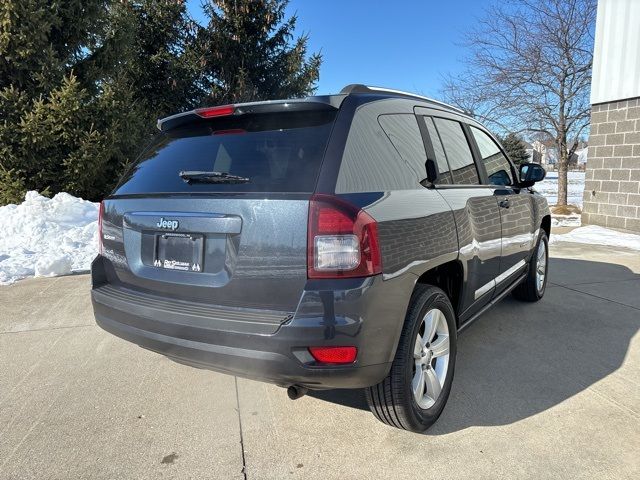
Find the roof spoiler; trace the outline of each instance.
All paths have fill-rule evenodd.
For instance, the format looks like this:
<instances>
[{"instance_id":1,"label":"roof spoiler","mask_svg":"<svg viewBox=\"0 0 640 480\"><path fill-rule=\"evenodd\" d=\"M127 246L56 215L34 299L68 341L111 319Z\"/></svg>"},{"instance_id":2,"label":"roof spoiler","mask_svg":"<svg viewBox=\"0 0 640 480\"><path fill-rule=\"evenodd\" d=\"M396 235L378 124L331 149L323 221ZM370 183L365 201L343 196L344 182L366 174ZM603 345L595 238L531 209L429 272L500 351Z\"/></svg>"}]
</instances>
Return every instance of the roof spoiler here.
<instances>
[{"instance_id":1,"label":"roof spoiler","mask_svg":"<svg viewBox=\"0 0 640 480\"><path fill-rule=\"evenodd\" d=\"M306 111L324 111L337 110L340 106L346 95L307 97L302 99L278 100L246 103L200 108L163 118L157 121L157 128L162 132L167 131L191 123L224 116L233 116L251 114Z\"/></svg>"}]
</instances>

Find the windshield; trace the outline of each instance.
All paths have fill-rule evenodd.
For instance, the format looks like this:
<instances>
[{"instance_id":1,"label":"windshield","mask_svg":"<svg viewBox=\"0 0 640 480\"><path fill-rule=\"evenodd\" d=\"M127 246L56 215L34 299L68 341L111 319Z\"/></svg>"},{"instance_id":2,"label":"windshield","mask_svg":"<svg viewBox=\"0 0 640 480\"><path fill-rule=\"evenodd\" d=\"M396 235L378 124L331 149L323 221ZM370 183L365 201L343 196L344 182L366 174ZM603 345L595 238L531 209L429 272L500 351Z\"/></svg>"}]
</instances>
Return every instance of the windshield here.
<instances>
[{"instance_id":1,"label":"windshield","mask_svg":"<svg viewBox=\"0 0 640 480\"><path fill-rule=\"evenodd\" d=\"M335 115L333 111L230 116L197 124L158 135L155 140L123 177L113 194L227 192L313 192ZM185 182L179 173L184 172L216 172L246 178L248 182Z\"/></svg>"}]
</instances>

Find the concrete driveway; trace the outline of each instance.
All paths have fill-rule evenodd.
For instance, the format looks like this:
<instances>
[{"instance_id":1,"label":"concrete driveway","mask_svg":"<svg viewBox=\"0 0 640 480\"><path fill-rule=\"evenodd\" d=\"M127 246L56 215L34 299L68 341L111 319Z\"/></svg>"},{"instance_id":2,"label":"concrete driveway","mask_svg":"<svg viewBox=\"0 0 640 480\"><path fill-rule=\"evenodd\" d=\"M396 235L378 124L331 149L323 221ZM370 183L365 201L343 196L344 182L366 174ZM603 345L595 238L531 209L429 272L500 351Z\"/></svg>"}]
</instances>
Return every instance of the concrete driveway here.
<instances>
[{"instance_id":1,"label":"concrete driveway","mask_svg":"<svg viewBox=\"0 0 640 480\"><path fill-rule=\"evenodd\" d=\"M317 392L292 403L278 387L182 366L109 335L95 326L90 308L88 275L29 280L0 289L0 479L183 478L255 479L448 478L640 478L640 254L597 247L564 244L552 247L551 284L543 301L530 306L508 298L461 335L456 375L450 401L438 423L424 436L384 427L369 413L360 391Z\"/></svg>"}]
</instances>

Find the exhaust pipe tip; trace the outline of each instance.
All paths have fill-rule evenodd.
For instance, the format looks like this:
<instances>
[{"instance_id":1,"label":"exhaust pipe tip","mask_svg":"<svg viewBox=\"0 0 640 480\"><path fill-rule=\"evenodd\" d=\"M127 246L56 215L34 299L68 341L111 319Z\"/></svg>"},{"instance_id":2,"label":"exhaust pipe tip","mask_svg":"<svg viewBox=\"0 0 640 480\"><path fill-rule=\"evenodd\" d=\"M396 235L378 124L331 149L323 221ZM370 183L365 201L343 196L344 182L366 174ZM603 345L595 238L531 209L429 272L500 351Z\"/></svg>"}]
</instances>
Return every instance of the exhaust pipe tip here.
<instances>
[{"instance_id":1,"label":"exhaust pipe tip","mask_svg":"<svg viewBox=\"0 0 640 480\"><path fill-rule=\"evenodd\" d=\"M305 395L308 391L308 389L300 386L292 385L287 388L287 393L288 397L292 400L295 400L300 398Z\"/></svg>"}]
</instances>

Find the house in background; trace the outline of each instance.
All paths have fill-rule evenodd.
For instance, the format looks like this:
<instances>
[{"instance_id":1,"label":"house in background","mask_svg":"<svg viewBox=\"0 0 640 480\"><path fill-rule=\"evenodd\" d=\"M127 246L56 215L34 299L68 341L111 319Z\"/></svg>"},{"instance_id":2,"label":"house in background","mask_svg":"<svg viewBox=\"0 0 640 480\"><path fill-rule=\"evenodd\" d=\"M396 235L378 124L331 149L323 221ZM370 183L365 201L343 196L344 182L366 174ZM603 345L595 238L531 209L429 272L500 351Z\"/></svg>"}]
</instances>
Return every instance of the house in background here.
<instances>
[{"instance_id":1,"label":"house in background","mask_svg":"<svg viewBox=\"0 0 640 480\"><path fill-rule=\"evenodd\" d=\"M592 224L640 232L640 27L640 0L599 0L596 23L591 96L592 111L589 143L589 160L587 164L582 219L583 224Z\"/></svg>"},{"instance_id":2,"label":"house in background","mask_svg":"<svg viewBox=\"0 0 640 480\"><path fill-rule=\"evenodd\" d=\"M549 156L550 149L545 143L535 139L532 143L524 142L526 145L526 150L530 157L532 162L538 163L546 168L551 165L550 161L554 160Z\"/></svg>"},{"instance_id":3,"label":"house in background","mask_svg":"<svg viewBox=\"0 0 640 480\"><path fill-rule=\"evenodd\" d=\"M588 146L583 146L576 149L576 150L569 161L570 168L576 168L582 170L586 168L588 157Z\"/></svg>"},{"instance_id":4,"label":"house in background","mask_svg":"<svg viewBox=\"0 0 640 480\"><path fill-rule=\"evenodd\" d=\"M555 170L558 158L557 149L555 146L550 146L538 140L536 140L531 143L523 141L526 147L526 150L529 155L532 162L538 163L548 170ZM587 157L588 151L586 143L582 142L570 158L567 166L571 170L579 169L584 171L587 161Z\"/></svg>"}]
</instances>

